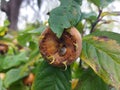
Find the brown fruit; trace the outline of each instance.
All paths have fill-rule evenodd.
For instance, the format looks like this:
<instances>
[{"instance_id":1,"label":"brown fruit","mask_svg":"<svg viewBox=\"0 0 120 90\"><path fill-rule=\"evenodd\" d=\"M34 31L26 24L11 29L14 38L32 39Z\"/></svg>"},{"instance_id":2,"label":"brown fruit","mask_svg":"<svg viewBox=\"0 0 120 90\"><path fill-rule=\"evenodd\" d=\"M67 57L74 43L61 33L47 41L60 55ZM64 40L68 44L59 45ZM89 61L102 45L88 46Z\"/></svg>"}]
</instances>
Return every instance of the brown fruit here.
<instances>
[{"instance_id":1,"label":"brown fruit","mask_svg":"<svg viewBox=\"0 0 120 90\"><path fill-rule=\"evenodd\" d=\"M8 49L8 45L3 43L0 43L0 54L5 55L3 54L7 53Z\"/></svg>"},{"instance_id":2,"label":"brown fruit","mask_svg":"<svg viewBox=\"0 0 120 90\"><path fill-rule=\"evenodd\" d=\"M27 86L32 85L33 81L34 81L34 77L35 77L33 73L30 73L28 76L23 79L24 86L25 85L29 85Z\"/></svg>"},{"instance_id":3,"label":"brown fruit","mask_svg":"<svg viewBox=\"0 0 120 90\"><path fill-rule=\"evenodd\" d=\"M79 57L82 47L82 43L81 36L77 29L74 27L69 28L71 29L64 30L63 34L62 34L61 38L57 38L56 34L52 32L50 28L49 27L41 34L40 38L39 47L40 51L43 56L48 62L54 66L58 66L59 67L69 65Z\"/></svg>"}]
</instances>

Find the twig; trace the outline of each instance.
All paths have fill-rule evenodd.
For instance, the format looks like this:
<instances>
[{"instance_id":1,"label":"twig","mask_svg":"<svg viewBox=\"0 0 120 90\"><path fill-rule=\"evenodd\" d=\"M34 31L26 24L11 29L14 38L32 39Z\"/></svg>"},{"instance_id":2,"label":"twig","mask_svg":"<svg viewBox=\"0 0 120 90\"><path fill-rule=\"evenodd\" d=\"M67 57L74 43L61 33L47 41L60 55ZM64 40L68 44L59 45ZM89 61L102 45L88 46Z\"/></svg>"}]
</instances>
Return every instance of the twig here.
<instances>
[{"instance_id":1,"label":"twig","mask_svg":"<svg viewBox=\"0 0 120 90\"><path fill-rule=\"evenodd\" d=\"M99 14L96 21L92 24L92 29L91 27L90 33L94 32L95 31L95 27L100 20L101 20L100 16L101 16L102 11L103 10L99 9Z\"/></svg>"},{"instance_id":2,"label":"twig","mask_svg":"<svg viewBox=\"0 0 120 90\"><path fill-rule=\"evenodd\" d=\"M79 66L80 67L82 67L82 59L80 57Z\"/></svg>"}]
</instances>

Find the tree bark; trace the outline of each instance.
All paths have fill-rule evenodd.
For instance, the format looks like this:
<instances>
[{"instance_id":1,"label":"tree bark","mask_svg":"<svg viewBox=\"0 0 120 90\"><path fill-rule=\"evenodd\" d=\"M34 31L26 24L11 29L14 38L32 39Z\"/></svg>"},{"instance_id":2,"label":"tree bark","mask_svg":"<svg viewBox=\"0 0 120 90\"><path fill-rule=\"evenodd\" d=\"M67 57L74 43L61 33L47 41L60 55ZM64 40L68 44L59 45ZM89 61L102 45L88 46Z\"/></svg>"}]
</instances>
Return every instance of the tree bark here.
<instances>
[{"instance_id":1,"label":"tree bark","mask_svg":"<svg viewBox=\"0 0 120 90\"><path fill-rule=\"evenodd\" d=\"M17 30L17 25L19 12L20 6L23 0L11 0L8 2L7 2L4 0L2 0L1 3L1 10L5 12L7 16L9 21L10 21L9 29L13 30Z\"/></svg>"}]
</instances>

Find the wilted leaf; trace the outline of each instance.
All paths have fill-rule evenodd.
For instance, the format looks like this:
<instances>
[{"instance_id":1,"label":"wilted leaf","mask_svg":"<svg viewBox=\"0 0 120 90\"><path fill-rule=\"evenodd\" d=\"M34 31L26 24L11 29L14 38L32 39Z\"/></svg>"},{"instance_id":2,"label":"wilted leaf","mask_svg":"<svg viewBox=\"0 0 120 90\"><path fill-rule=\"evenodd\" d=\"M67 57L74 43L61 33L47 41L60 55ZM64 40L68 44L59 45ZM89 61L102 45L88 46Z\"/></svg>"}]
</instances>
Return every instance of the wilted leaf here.
<instances>
[{"instance_id":1,"label":"wilted leaf","mask_svg":"<svg viewBox=\"0 0 120 90\"><path fill-rule=\"evenodd\" d=\"M63 3L67 1L65 0L61 0L61 6L58 7L52 10L50 13L49 23L50 27L54 33L57 33L55 34L59 37L61 37L62 34L65 28L69 28L76 25L80 19L81 15L80 8L78 4L74 1L70 0L68 0L66 4L68 5L66 5Z\"/></svg>"},{"instance_id":2,"label":"wilted leaf","mask_svg":"<svg viewBox=\"0 0 120 90\"><path fill-rule=\"evenodd\" d=\"M83 68L81 71L81 76L79 77L79 81L75 89L73 90L110 90L108 85L99 77L89 68L89 69L84 70Z\"/></svg>"},{"instance_id":3,"label":"wilted leaf","mask_svg":"<svg viewBox=\"0 0 120 90\"><path fill-rule=\"evenodd\" d=\"M109 31L95 31L97 32L93 32L92 35L103 37L107 39L108 38L115 40L120 44L120 34Z\"/></svg>"},{"instance_id":4,"label":"wilted leaf","mask_svg":"<svg viewBox=\"0 0 120 90\"><path fill-rule=\"evenodd\" d=\"M95 36L91 35L84 37L83 42L83 47L81 57L81 59L87 63L103 80L107 83L113 86L118 89L120 89L120 73L117 72L120 72L120 45L117 40L118 39L115 39L115 35L119 37L116 37L119 38L120 36L120 35L116 34L112 34L112 33L108 35L112 35L114 36L110 36L108 37L107 38L107 34L103 36ZM110 39L109 37L110 37L112 38Z\"/></svg>"},{"instance_id":5,"label":"wilted leaf","mask_svg":"<svg viewBox=\"0 0 120 90\"><path fill-rule=\"evenodd\" d=\"M37 73L33 87L33 90L71 90L71 82L70 84L71 76L70 69L69 66L67 70L66 70L51 66L52 65L48 65L48 64L45 60L38 68Z\"/></svg>"},{"instance_id":6,"label":"wilted leaf","mask_svg":"<svg viewBox=\"0 0 120 90\"><path fill-rule=\"evenodd\" d=\"M11 84L12 84L26 76L28 75L26 74L28 73L22 72L22 68L18 68L16 69L12 69L6 73L5 79L4 80L4 84L7 89Z\"/></svg>"},{"instance_id":7,"label":"wilted leaf","mask_svg":"<svg viewBox=\"0 0 120 90\"><path fill-rule=\"evenodd\" d=\"M119 10L118 12L116 11L110 12L106 11L108 12L102 12L101 17L108 16L119 16L120 14Z\"/></svg>"}]
</instances>

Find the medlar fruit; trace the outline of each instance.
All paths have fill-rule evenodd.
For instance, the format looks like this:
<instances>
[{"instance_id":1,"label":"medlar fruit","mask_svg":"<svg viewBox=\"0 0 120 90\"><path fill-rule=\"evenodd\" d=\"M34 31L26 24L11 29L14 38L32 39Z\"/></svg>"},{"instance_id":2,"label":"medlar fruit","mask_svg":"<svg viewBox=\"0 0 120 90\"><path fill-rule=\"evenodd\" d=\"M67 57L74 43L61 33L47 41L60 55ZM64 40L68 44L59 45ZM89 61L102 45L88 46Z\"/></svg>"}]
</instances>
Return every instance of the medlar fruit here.
<instances>
[{"instance_id":1,"label":"medlar fruit","mask_svg":"<svg viewBox=\"0 0 120 90\"><path fill-rule=\"evenodd\" d=\"M8 49L8 45L3 43L0 43L0 54L3 55L6 53L7 53Z\"/></svg>"},{"instance_id":2,"label":"medlar fruit","mask_svg":"<svg viewBox=\"0 0 120 90\"><path fill-rule=\"evenodd\" d=\"M30 73L28 76L23 79L24 86L25 85L29 85L27 86L32 85L33 81L34 81L34 77L35 77L33 73Z\"/></svg>"},{"instance_id":3,"label":"medlar fruit","mask_svg":"<svg viewBox=\"0 0 120 90\"><path fill-rule=\"evenodd\" d=\"M64 30L64 31L61 37L59 38L57 37L55 33L53 33L51 29L48 26L45 31L41 34L39 43L39 47L40 51L43 56L48 62L54 66L60 66L58 67L69 65L79 57L82 47L82 43L81 36L77 29L74 27L72 27L68 29Z\"/></svg>"}]
</instances>

